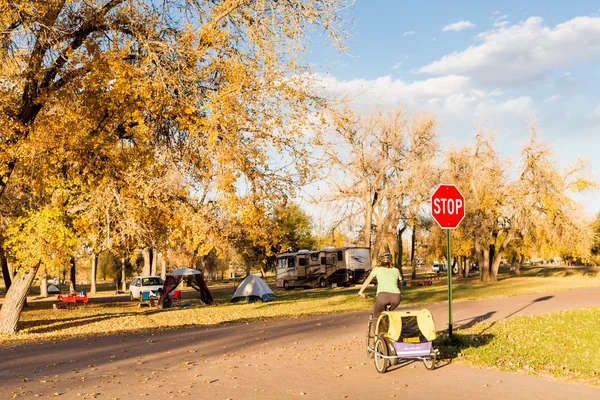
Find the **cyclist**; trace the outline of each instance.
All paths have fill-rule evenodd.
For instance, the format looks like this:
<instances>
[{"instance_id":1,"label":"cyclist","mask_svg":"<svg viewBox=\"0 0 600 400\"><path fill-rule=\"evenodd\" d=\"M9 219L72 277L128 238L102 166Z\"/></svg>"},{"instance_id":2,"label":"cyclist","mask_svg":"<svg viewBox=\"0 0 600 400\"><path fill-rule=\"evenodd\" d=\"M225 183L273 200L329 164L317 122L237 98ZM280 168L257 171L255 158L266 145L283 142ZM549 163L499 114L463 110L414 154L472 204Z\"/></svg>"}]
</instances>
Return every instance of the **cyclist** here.
<instances>
[{"instance_id":1,"label":"cyclist","mask_svg":"<svg viewBox=\"0 0 600 400\"><path fill-rule=\"evenodd\" d=\"M362 297L366 298L364 291L374 278L377 278L377 291L373 314L373 320L377 322L377 317L385 310L388 305L390 311L394 310L399 305L401 298L401 294L399 282L401 281L400 271L392 266L392 256L388 251L380 254L378 258L381 266L373 269L363 284L358 293Z\"/></svg>"}]
</instances>

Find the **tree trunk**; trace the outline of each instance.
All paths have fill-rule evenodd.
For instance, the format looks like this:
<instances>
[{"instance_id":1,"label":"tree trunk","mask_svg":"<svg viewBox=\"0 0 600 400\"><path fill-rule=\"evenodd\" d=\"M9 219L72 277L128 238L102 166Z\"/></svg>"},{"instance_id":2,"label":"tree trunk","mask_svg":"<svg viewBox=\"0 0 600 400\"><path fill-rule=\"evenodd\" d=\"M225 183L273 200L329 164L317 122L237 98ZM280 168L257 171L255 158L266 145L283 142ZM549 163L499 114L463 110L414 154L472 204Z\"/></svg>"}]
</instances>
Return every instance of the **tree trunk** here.
<instances>
[{"instance_id":1,"label":"tree trunk","mask_svg":"<svg viewBox=\"0 0 600 400\"><path fill-rule=\"evenodd\" d=\"M414 223L413 223L411 239L411 266L412 272L411 279L416 279L416 260L415 256L416 248L416 235L417 225L417 221L416 219Z\"/></svg>"},{"instance_id":2,"label":"tree trunk","mask_svg":"<svg viewBox=\"0 0 600 400\"><path fill-rule=\"evenodd\" d=\"M365 218L364 228L363 233L364 237L363 238L363 246L371 248L371 231L372 227L373 207L370 196L366 203Z\"/></svg>"},{"instance_id":3,"label":"tree trunk","mask_svg":"<svg viewBox=\"0 0 600 400\"><path fill-rule=\"evenodd\" d=\"M41 279L40 284L40 297L47 298L48 296L48 287L47 276L45 276Z\"/></svg>"},{"instance_id":4,"label":"tree trunk","mask_svg":"<svg viewBox=\"0 0 600 400\"><path fill-rule=\"evenodd\" d=\"M161 277L163 281L166 280L166 261L163 257L161 261Z\"/></svg>"},{"instance_id":5,"label":"tree trunk","mask_svg":"<svg viewBox=\"0 0 600 400\"><path fill-rule=\"evenodd\" d=\"M142 252L144 261L144 265L142 273L142 275L147 276L151 275L151 265L152 259L151 250L146 248Z\"/></svg>"},{"instance_id":6,"label":"tree trunk","mask_svg":"<svg viewBox=\"0 0 600 400\"><path fill-rule=\"evenodd\" d=\"M497 281L497 274L495 275L493 271L493 267L492 265L494 258L496 254L496 249L495 244L490 244L489 246L487 263L488 277L487 281Z\"/></svg>"},{"instance_id":7,"label":"tree trunk","mask_svg":"<svg viewBox=\"0 0 600 400\"><path fill-rule=\"evenodd\" d=\"M76 293L77 291L76 276L76 265L75 258L71 256L70 263L70 292L72 293Z\"/></svg>"},{"instance_id":8,"label":"tree trunk","mask_svg":"<svg viewBox=\"0 0 600 400\"><path fill-rule=\"evenodd\" d=\"M0 332L6 334L15 334L18 330L18 322L24 305L26 300L27 294L32 284L41 263L39 263L24 274L18 274L14 277L9 290L8 290L1 309L0 310Z\"/></svg>"},{"instance_id":9,"label":"tree trunk","mask_svg":"<svg viewBox=\"0 0 600 400\"><path fill-rule=\"evenodd\" d=\"M512 238L512 234L510 231L506 232L505 230L504 235L505 235L503 241L497 249L493 244L489 247L494 246L494 254L493 258L490 254L491 273L494 281L496 281L498 272L502 257L507 246Z\"/></svg>"},{"instance_id":10,"label":"tree trunk","mask_svg":"<svg viewBox=\"0 0 600 400\"><path fill-rule=\"evenodd\" d=\"M10 288L12 281L12 274L10 269L9 268L8 261L5 255L4 250L1 246L0 249L0 261L3 278L5 284L5 288L7 292Z\"/></svg>"},{"instance_id":11,"label":"tree trunk","mask_svg":"<svg viewBox=\"0 0 600 400\"><path fill-rule=\"evenodd\" d=\"M489 258L489 249L481 246L476 237L475 242L475 250L478 260L480 271L480 281L485 282L489 282L489 262L488 264Z\"/></svg>"},{"instance_id":12,"label":"tree trunk","mask_svg":"<svg viewBox=\"0 0 600 400\"><path fill-rule=\"evenodd\" d=\"M469 277L470 269L469 261L467 257L465 256L463 256L463 273L465 278L467 278Z\"/></svg>"},{"instance_id":13,"label":"tree trunk","mask_svg":"<svg viewBox=\"0 0 600 400\"><path fill-rule=\"evenodd\" d=\"M520 270L524 262L524 258L525 258L523 254L521 254L521 256L518 262L516 263L514 272L516 275L520 275Z\"/></svg>"},{"instance_id":14,"label":"tree trunk","mask_svg":"<svg viewBox=\"0 0 600 400\"><path fill-rule=\"evenodd\" d=\"M125 293L127 291L126 280L126 279L125 258L121 258L121 282L122 286L121 290Z\"/></svg>"},{"instance_id":15,"label":"tree trunk","mask_svg":"<svg viewBox=\"0 0 600 400\"><path fill-rule=\"evenodd\" d=\"M98 254L94 252L93 252L91 256L91 278L90 295L94 296L96 293L96 281L98 262Z\"/></svg>"},{"instance_id":16,"label":"tree trunk","mask_svg":"<svg viewBox=\"0 0 600 400\"><path fill-rule=\"evenodd\" d=\"M396 248L397 246L396 263L396 268L398 268L401 276L402 280L404 280L403 267L402 269L403 263L403 244L402 237L404 232L407 228L406 224L403 227L398 229L397 234L397 241Z\"/></svg>"},{"instance_id":17,"label":"tree trunk","mask_svg":"<svg viewBox=\"0 0 600 400\"><path fill-rule=\"evenodd\" d=\"M151 259L151 271L150 275L155 276L157 275L158 269L158 253L155 248L152 248L151 251L152 256Z\"/></svg>"},{"instance_id":18,"label":"tree trunk","mask_svg":"<svg viewBox=\"0 0 600 400\"><path fill-rule=\"evenodd\" d=\"M497 280L497 276L503 252L498 250L495 254L493 259L491 259L491 268L493 279L495 282Z\"/></svg>"}]
</instances>

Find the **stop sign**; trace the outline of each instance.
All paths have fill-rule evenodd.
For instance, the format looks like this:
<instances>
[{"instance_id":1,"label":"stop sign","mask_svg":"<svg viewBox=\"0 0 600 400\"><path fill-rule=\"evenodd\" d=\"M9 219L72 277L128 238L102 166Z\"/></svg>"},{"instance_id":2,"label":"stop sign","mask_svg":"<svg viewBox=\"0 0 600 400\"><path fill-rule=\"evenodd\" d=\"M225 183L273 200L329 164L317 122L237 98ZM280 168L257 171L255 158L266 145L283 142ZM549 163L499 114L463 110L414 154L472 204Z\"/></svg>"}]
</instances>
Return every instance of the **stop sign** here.
<instances>
[{"instance_id":1,"label":"stop sign","mask_svg":"<svg viewBox=\"0 0 600 400\"><path fill-rule=\"evenodd\" d=\"M463 195L460 192L455 185L447 184L440 184L431 197L431 214L442 229L455 229L461 222L465 215L465 203Z\"/></svg>"}]
</instances>

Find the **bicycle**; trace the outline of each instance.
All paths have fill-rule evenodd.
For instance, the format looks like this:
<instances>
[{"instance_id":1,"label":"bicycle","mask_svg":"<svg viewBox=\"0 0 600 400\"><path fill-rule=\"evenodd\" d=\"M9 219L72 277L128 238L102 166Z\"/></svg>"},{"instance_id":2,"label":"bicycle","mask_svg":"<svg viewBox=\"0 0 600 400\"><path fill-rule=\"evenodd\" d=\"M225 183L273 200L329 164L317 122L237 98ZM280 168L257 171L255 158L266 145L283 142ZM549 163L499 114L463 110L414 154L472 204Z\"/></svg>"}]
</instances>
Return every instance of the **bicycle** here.
<instances>
[{"instance_id":1,"label":"bicycle","mask_svg":"<svg viewBox=\"0 0 600 400\"><path fill-rule=\"evenodd\" d=\"M366 334L366 349L368 358L373 358L375 350L375 336L371 334L371 330L373 322L373 312L371 312L369 317ZM393 305L389 302L385 307L385 311L389 311ZM364 298L370 298L366 294Z\"/></svg>"}]
</instances>

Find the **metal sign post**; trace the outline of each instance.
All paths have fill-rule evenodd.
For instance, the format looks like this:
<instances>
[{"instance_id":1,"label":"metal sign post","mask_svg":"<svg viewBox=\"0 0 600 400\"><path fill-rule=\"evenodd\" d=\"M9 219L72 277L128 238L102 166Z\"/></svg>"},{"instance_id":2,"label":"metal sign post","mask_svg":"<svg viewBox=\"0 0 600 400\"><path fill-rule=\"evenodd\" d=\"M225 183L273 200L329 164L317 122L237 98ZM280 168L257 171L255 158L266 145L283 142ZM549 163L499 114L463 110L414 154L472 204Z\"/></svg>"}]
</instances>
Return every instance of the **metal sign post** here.
<instances>
[{"instance_id":1,"label":"metal sign post","mask_svg":"<svg viewBox=\"0 0 600 400\"><path fill-rule=\"evenodd\" d=\"M434 192L431 197L431 212L432 216L442 229L446 230L447 238L447 264L448 286L448 297L449 329L448 327L449 336L452 337L453 331L452 294L452 266L451 237L451 230L456 228L465 216L465 201L463 196L455 185L441 184Z\"/></svg>"},{"instance_id":2,"label":"metal sign post","mask_svg":"<svg viewBox=\"0 0 600 400\"><path fill-rule=\"evenodd\" d=\"M453 323L452 300L452 277L451 254L451 230L446 228L447 238L447 265L448 287L448 304L449 320L448 318L449 329L448 327L449 336L452 337L453 331Z\"/></svg>"}]
</instances>

